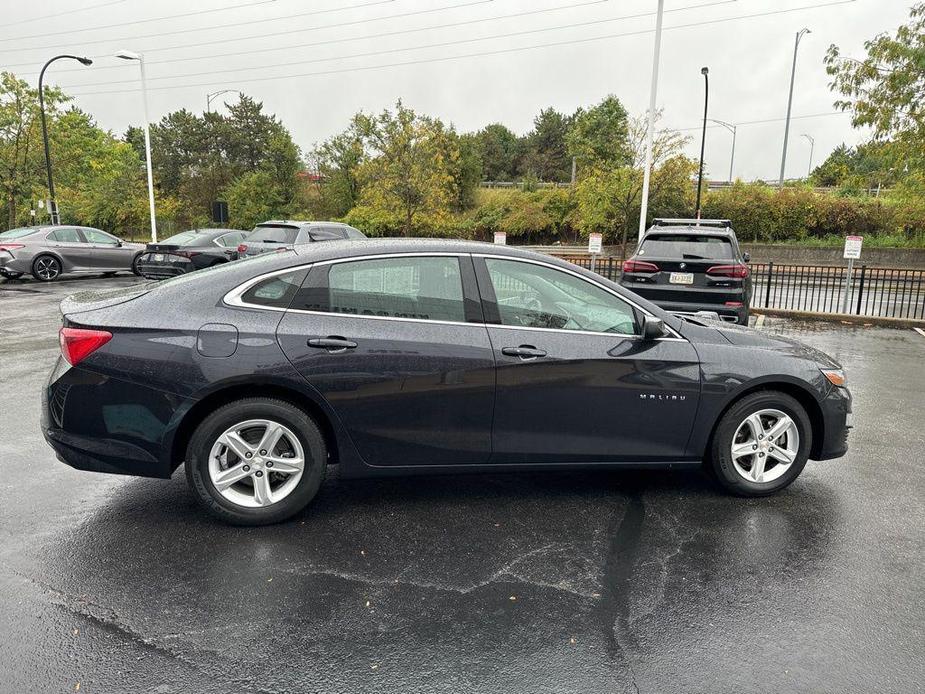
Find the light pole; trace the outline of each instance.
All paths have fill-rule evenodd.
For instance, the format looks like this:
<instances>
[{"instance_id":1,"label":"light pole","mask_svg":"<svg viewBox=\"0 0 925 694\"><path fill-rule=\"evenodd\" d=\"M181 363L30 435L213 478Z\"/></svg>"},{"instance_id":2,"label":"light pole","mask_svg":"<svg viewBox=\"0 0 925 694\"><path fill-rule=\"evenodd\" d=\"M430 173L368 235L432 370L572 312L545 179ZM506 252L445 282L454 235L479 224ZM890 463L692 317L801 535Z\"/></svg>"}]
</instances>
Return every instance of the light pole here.
<instances>
[{"instance_id":1,"label":"light pole","mask_svg":"<svg viewBox=\"0 0 925 694\"><path fill-rule=\"evenodd\" d=\"M152 243L157 243L157 236L155 212L155 200L154 196L149 124L144 59L142 54L126 50L121 50L115 54L117 58L138 61L140 67L142 87L144 118L144 132L146 159L147 181L150 213L151 239Z\"/></svg>"},{"instance_id":2,"label":"light pole","mask_svg":"<svg viewBox=\"0 0 925 694\"><path fill-rule=\"evenodd\" d=\"M74 59L86 66L92 65L92 59L85 57L81 57L68 54L62 54L49 59L41 69L38 84L40 107L40 115L42 130L47 177L47 183L49 195L49 212L53 226L60 223L53 182L52 166L44 105L43 86L43 79L46 70L52 62L61 59Z\"/></svg>"},{"instance_id":3,"label":"light pole","mask_svg":"<svg viewBox=\"0 0 925 694\"><path fill-rule=\"evenodd\" d=\"M810 145L810 150L808 172L807 177L808 179L812 172L812 167L814 147L814 138L807 134L800 135L805 138L809 141Z\"/></svg>"},{"instance_id":4,"label":"light pole","mask_svg":"<svg viewBox=\"0 0 925 694\"><path fill-rule=\"evenodd\" d=\"M645 165L641 198L641 206L638 233L638 239L641 240L644 233L647 215L648 197L653 156L653 143L658 75L663 13L664 9L664 0L658 0L652 74L651 81L646 140ZM620 252L625 258L625 246Z\"/></svg>"},{"instance_id":5,"label":"light pole","mask_svg":"<svg viewBox=\"0 0 925 694\"><path fill-rule=\"evenodd\" d=\"M792 103L797 55L800 42L804 34L812 33L808 28L803 28L796 34L789 91L787 111L785 123L785 128L782 157L779 181L779 187L783 188L784 181L787 150Z\"/></svg>"},{"instance_id":6,"label":"light pole","mask_svg":"<svg viewBox=\"0 0 925 694\"><path fill-rule=\"evenodd\" d=\"M207 93L207 112L210 112L211 108L211 104L212 100L221 95L226 93L237 92L237 90L231 89L225 89L210 93Z\"/></svg>"},{"instance_id":7,"label":"light pole","mask_svg":"<svg viewBox=\"0 0 925 694\"><path fill-rule=\"evenodd\" d=\"M703 174L703 162L704 158L706 130L708 107L708 76L709 70L706 66L701 68L701 73L704 77L705 94L704 99L704 112L700 158L699 167L698 182L696 198L696 220L701 219L701 194Z\"/></svg>"},{"instance_id":8,"label":"light pole","mask_svg":"<svg viewBox=\"0 0 925 694\"><path fill-rule=\"evenodd\" d=\"M728 179L729 183L732 183L733 177L733 167L736 139L737 125L716 119L709 119L709 121L717 124L723 127L732 133L732 146L730 159L729 174Z\"/></svg>"}]
</instances>

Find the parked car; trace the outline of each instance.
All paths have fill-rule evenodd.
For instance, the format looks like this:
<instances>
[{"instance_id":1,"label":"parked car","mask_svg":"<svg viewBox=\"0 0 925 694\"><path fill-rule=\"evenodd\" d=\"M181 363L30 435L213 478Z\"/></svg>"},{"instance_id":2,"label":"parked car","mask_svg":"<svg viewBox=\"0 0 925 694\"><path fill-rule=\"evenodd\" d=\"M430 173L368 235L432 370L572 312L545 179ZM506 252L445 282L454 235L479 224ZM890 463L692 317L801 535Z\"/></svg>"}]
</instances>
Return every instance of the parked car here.
<instances>
[{"instance_id":1,"label":"parked car","mask_svg":"<svg viewBox=\"0 0 925 694\"><path fill-rule=\"evenodd\" d=\"M155 284L75 295L62 302L61 355L44 391L43 434L63 462L84 470L168 478L185 460L188 483L207 510L226 521L243 524L275 523L300 511L318 491L329 463L338 463L341 478L405 474L587 468L665 468L706 466L726 489L744 496L768 495L787 486L800 474L808 458L824 460L845 454L851 399L841 366L825 354L792 340L722 323L674 316L616 284L564 261L518 249L471 242L393 239L311 244Z\"/></svg>"},{"instance_id":2,"label":"parked car","mask_svg":"<svg viewBox=\"0 0 925 694\"><path fill-rule=\"evenodd\" d=\"M231 229L193 229L176 234L155 244L148 244L138 264L139 272L148 279L162 279L225 263L238 258L237 246L246 238L248 232Z\"/></svg>"},{"instance_id":3,"label":"parked car","mask_svg":"<svg viewBox=\"0 0 925 694\"><path fill-rule=\"evenodd\" d=\"M119 271L131 271L138 275L137 260L144 248L142 244L125 242L109 233L93 228L61 225L17 228L0 233L0 275L13 279L29 273L38 281L52 281L66 273L95 273L114 274Z\"/></svg>"},{"instance_id":4,"label":"parked car","mask_svg":"<svg viewBox=\"0 0 925 694\"><path fill-rule=\"evenodd\" d=\"M256 226L245 241L238 246L239 257L244 258L299 245L322 241L349 239L362 239L366 238L362 232L346 224L334 222L304 221L287 221L268 221Z\"/></svg>"},{"instance_id":5,"label":"parked car","mask_svg":"<svg viewBox=\"0 0 925 694\"><path fill-rule=\"evenodd\" d=\"M634 255L623 263L621 285L673 313L690 315L702 311L715 312L722 320L747 325L752 289L748 254L741 251L735 234L728 220L656 219L641 240Z\"/></svg>"}]
</instances>

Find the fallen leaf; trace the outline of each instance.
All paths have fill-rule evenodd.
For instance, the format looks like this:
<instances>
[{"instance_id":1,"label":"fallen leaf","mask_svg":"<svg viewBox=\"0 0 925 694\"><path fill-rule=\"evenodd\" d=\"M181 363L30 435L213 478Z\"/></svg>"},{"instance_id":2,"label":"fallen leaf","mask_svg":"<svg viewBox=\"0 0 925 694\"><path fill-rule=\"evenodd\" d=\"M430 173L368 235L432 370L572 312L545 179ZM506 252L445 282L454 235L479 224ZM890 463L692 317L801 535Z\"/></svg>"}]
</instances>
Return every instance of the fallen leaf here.
<instances>
[{"instance_id":1,"label":"fallen leaf","mask_svg":"<svg viewBox=\"0 0 925 694\"><path fill-rule=\"evenodd\" d=\"M510 596L509 600L514 601L516 601L516 596Z\"/></svg>"},{"instance_id":2,"label":"fallen leaf","mask_svg":"<svg viewBox=\"0 0 925 694\"><path fill-rule=\"evenodd\" d=\"M267 582L272 582L273 580L273 579L271 576L268 580L267 578Z\"/></svg>"}]
</instances>

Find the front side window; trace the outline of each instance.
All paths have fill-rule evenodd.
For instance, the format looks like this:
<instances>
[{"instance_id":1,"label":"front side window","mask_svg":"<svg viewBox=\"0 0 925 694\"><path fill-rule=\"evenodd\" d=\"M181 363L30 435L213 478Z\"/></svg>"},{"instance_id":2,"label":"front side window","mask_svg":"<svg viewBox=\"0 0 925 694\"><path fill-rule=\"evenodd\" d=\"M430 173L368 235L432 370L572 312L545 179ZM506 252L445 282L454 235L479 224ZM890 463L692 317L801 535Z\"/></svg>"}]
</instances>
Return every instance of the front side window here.
<instances>
[{"instance_id":1,"label":"front side window","mask_svg":"<svg viewBox=\"0 0 925 694\"><path fill-rule=\"evenodd\" d=\"M57 230L48 235L47 239L55 242L72 243L81 243L83 242L79 235L77 230L73 228L63 228L58 230Z\"/></svg>"},{"instance_id":2,"label":"front side window","mask_svg":"<svg viewBox=\"0 0 925 694\"><path fill-rule=\"evenodd\" d=\"M567 272L536 264L489 258L485 261L496 297L502 324L519 327L585 331L630 335L638 333L634 309L627 302L595 285Z\"/></svg>"},{"instance_id":3,"label":"front side window","mask_svg":"<svg viewBox=\"0 0 925 694\"><path fill-rule=\"evenodd\" d=\"M459 261L456 257L397 257L391 258L351 261L329 265L326 297L322 293L321 300L311 308L340 314L462 322L466 321L464 299Z\"/></svg>"},{"instance_id":4,"label":"front side window","mask_svg":"<svg viewBox=\"0 0 925 694\"><path fill-rule=\"evenodd\" d=\"M119 241L114 237L99 230L85 228L84 233L89 243L97 244L118 245Z\"/></svg>"}]
</instances>

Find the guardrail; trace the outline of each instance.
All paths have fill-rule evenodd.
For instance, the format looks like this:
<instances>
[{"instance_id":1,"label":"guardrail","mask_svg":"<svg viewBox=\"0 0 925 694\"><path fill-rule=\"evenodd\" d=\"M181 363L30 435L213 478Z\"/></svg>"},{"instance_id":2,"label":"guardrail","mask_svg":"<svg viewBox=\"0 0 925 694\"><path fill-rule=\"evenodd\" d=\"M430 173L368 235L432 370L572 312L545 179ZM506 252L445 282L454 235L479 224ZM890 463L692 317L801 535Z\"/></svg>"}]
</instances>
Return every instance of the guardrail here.
<instances>
[{"instance_id":1,"label":"guardrail","mask_svg":"<svg viewBox=\"0 0 925 694\"><path fill-rule=\"evenodd\" d=\"M759 308L830 313L840 313L847 271L844 267L774 264L775 262L750 264L753 286L752 306ZM853 268L846 313L874 317L913 319L925 319L925 271L895 268L869 267L863 265ZM618 281L620 277L621 260L610 257L596 258L595 272L613 281ZM590 270L591 262L590 256L559 256L573 263Z\"/></svg>"}]
</instances>

